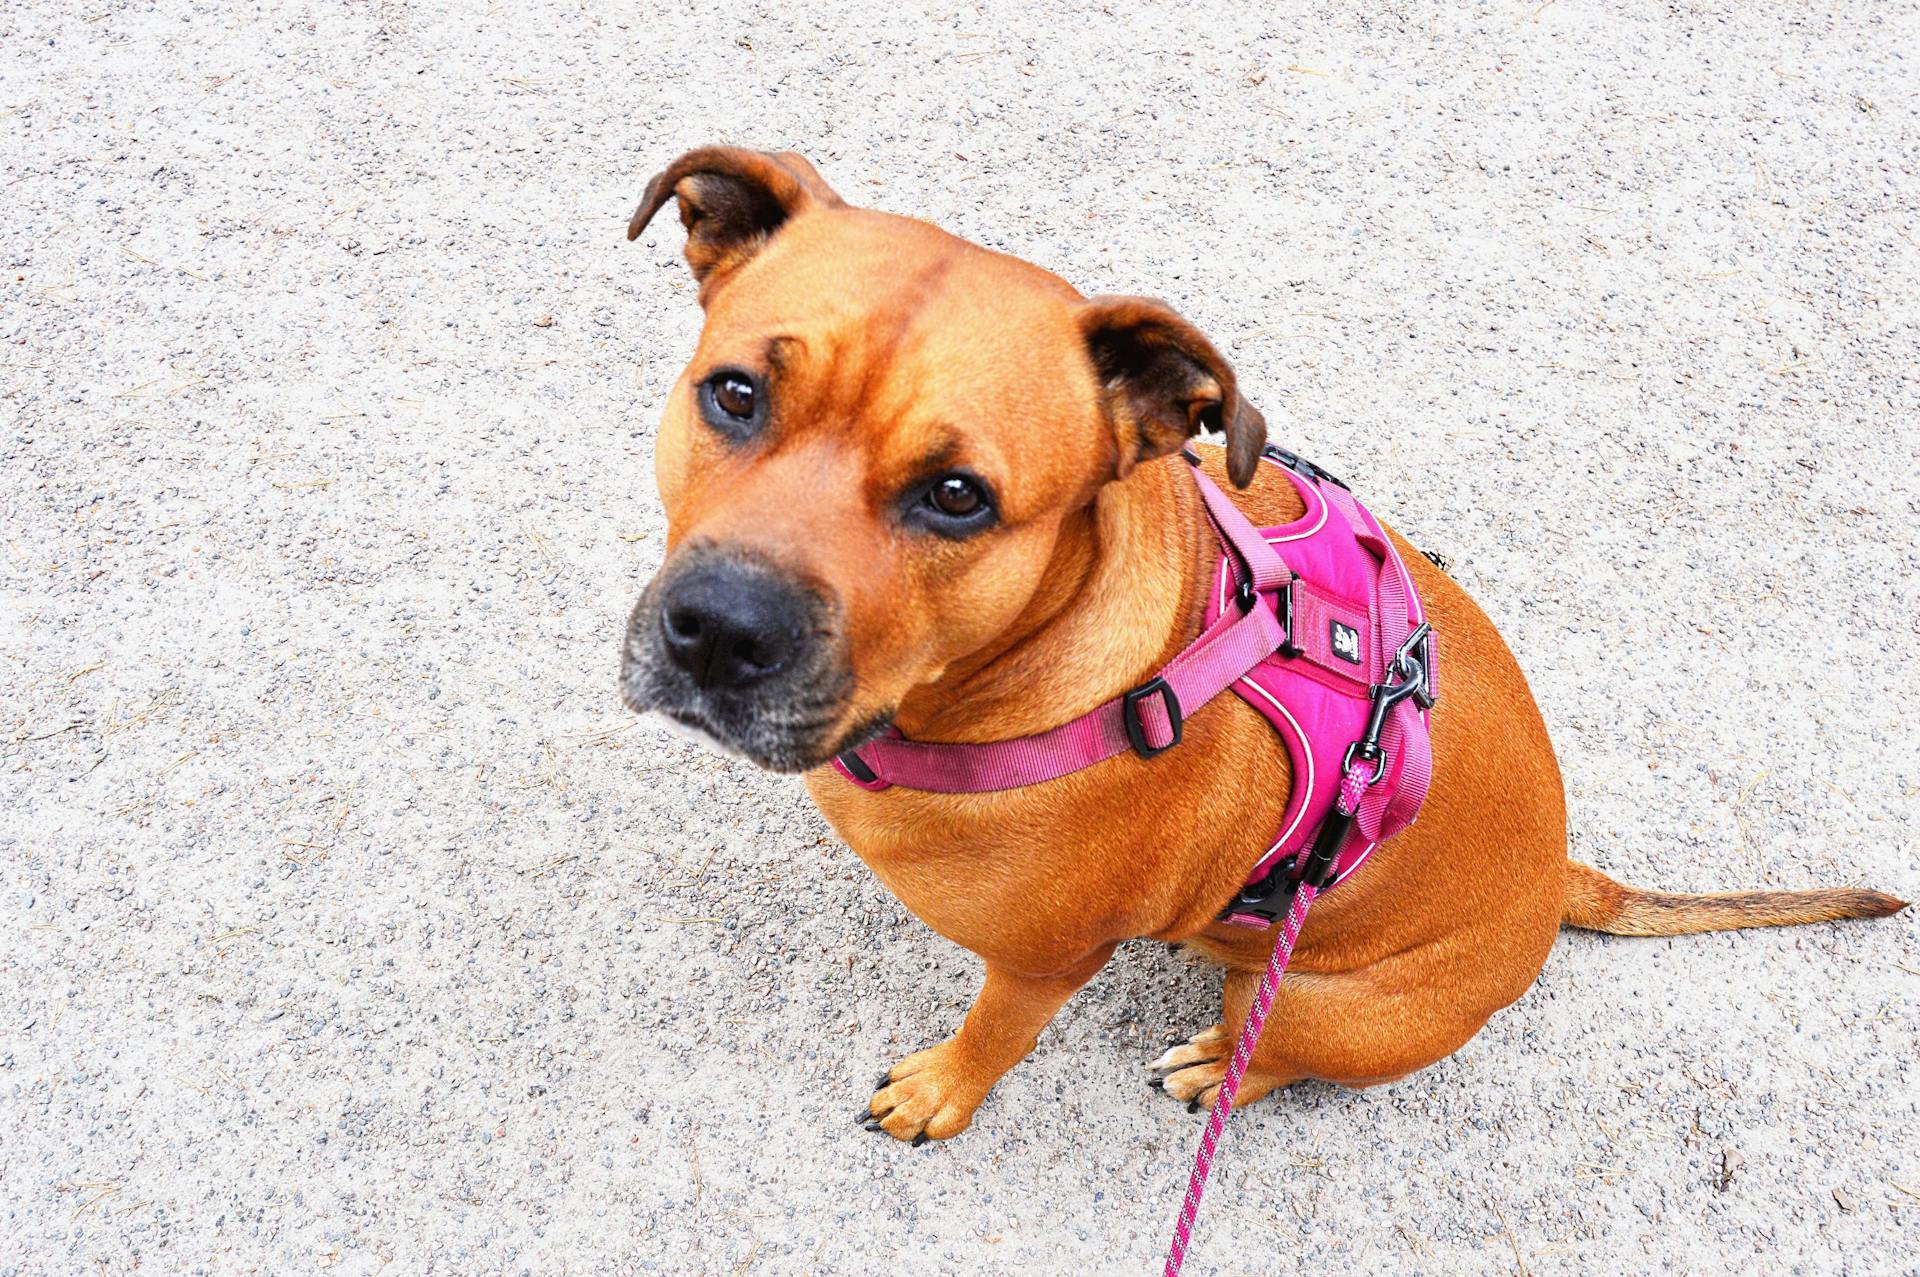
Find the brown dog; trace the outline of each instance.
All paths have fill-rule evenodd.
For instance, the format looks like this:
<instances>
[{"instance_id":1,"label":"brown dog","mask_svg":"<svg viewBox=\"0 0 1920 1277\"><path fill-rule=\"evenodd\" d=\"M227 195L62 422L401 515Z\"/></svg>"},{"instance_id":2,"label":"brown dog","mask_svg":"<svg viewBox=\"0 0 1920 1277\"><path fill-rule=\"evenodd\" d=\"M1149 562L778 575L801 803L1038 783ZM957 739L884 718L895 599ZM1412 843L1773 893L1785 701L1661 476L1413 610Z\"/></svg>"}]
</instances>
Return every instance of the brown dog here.
<instances>
[{"instance_id":1,"label":"brown dog","mask_svg":"<svg viewBox=\"0 0 1920 1277\"><path fill-rule=\"evenodd\" d=\"M1217 547L1177 452L1201 428L1224 429L1228 446L1206 462L1258 526L1281 524L1302 513L1295 490L1257 461L1266 431L1222 357L1194 327L1156 300L1083 296L1046 270L959 240L924 222L847 206L801 156L709 147L683 155L649 183L628 238L676 197L707 323L659 426L655 469L669 522L667 559L634 608L624 646L623 696L775 771L805 772L813 798L848 844L917 916L985 960L985 987L955 1036L898 1062L870 1103L877 1125L900 1139L952 1137L1062 1005L1128 937L1188 942L1227 969L1219 1021L1155 1062L1175 1098L1210 1103L1274 938L1214 923L1286 806L1289 759L1267 722L1230 695L1193 714L1181 746L1149 761L1128 753L1056 781L996 793L865 792L822 764L895 723L910 739L980 743L1029 735L1073 718L1138 683L1196 635ZM1623 934L1654 935L1888 915L1903 903L1865 889L1680 895L1630 889L1567 857L1562 782L1547 733L1519 667L1491 623L1454 582L1398 541L1446 648L1445 703L1433 716L1434 783L1420 821L1313 911L1239 1095L1242 1104L1304 1077L1359 1087L1393 1080L1451 1054L1534 981L1562 923ZM1499 873L1459 874L1461 864L1499 864Z\"/></svg>"}]
</instances>

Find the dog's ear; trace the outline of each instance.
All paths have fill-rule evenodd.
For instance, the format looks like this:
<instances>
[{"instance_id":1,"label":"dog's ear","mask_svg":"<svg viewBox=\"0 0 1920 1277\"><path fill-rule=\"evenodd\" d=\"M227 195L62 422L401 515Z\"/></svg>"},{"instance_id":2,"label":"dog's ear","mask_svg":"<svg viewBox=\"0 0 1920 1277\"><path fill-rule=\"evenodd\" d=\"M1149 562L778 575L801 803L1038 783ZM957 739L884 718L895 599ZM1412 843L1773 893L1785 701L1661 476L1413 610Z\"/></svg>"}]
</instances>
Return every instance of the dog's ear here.
<instances>
[{"instance_id":1,"label":"dog's ear","mask_svg":"<svg viewBox=\"0 0 1920 1277\"><path fill-rule=\"evenodd\" d=\"M1082 302L1079 323L1120 452L1118 475L1124 476L1139 462L1172 453L1202 429L1223 430L1227 439L1228 476L1236 486L1244 487L1252 480L1267 435L1263 416L1241 397L1232 367L1194 326L1159 300L1139 297L1099 296Z\"/></svg>"},{"instance_id":2,"label":"dog's ear","mask_svg":"<svg viewBox=\"0 0 1920 1277\"><path fill-rule=\"evenodd\" d=\"M677 198L681 220L688 230L685 255L700 285L703 304L715 282L753 256L786 221L810 209L845 207L842 201L806 159L794 152L766 153L731 147L706 147L684 153L651 179L628 226L627 238L633 241L669 199Z\"/></svg>"}]
</instances>

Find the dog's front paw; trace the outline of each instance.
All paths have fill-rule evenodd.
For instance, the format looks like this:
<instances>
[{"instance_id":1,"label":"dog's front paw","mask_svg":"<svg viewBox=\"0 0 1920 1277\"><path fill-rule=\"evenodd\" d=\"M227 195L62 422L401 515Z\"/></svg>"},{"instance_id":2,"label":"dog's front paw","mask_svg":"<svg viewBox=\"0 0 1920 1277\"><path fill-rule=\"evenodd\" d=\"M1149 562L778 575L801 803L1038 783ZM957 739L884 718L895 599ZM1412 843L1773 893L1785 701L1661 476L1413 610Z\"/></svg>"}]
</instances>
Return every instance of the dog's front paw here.
<instances>
[{"instance_id":1,"label":"dog's front paw","mask_svg":"<svg viewBox=\"0 0 1920 1277\"><path fill-rule=\"evenodd\" d=\"M882 1077L867 1110L858 1119L868 1130L884 1132L918 1146L930 1140L948 1139L966 1129L974 1112L998 1078L982 1076L983 1071L967 1057L964 1049L951 1040L907 1056Z\"/></svg>"},{"instance_id":2,"label":"dog's front paw","mask_svg":"<svg viewBox=\"0 0 1920 1277\"><path fill-rule=\"evenodd\" d=\"M1236 1040L1224 1025L1216 1024L1168 1050L1146 1067L1160 1075L1149 1079L1149 1084L1186 1105L1189 1112L1199 1112L1213 1107L1236 1047ZM1299 1074L1282 1076L1255 1066L1247 1069L1233 1100L1236 1108L1250 1104L1276 1089L1300 1080Z\"/></svg>"},{"instance_id":3,"label":"dog's front paw","mask_svg":"<svg viewBox=\"0 0 1920 1277\"><path fill-rule=\"evenodd\" d=\"M1167 1051L1146 1067L1160 1075L1150 1079L1150 1084L1188 1106L1190 1112L1212 1107L1235 1043L1223 1025L1216 1024Z\"/></svg>"}]
</instances>

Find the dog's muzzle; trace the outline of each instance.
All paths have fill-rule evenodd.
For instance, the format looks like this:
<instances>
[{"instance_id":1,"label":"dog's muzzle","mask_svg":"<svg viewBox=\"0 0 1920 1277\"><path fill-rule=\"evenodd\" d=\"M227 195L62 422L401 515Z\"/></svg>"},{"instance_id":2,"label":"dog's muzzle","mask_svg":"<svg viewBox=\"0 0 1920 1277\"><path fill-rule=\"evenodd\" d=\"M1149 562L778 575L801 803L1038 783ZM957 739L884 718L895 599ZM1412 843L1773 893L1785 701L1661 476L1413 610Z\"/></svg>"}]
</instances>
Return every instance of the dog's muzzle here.
<instances>
[{"instance_id":1,"label":"dog's muzzle","mask_svg":"<svg viewBox=\"0 0 1920 1277\"><path fill-rule=\"evenodd\" d=\"M624 701L637 712L657 712L724 749L774 771L802 771L827 761L853 681L833 639L835 610L827 600L778 567L741 552L710 546L686 548L671 559L641 596L631 615L623 648L621 687Z\"/></svg>"}]
</instances>

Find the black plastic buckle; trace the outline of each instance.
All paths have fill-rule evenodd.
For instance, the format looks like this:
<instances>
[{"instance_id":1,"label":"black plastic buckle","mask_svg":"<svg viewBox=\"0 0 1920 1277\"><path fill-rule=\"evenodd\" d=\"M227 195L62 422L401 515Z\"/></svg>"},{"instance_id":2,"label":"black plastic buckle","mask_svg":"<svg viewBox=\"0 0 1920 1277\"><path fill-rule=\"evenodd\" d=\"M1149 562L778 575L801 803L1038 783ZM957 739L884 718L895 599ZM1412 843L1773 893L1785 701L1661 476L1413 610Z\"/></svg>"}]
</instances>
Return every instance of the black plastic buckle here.
<instances>
[{"instance_id":1,"label":"black plastic buckle","mask_svg":"<svg viewBox=\"0 0 1920 1277\"><path fill-rule=\"evenodd\" d=\"M1157 676L1147 682L1124 693L1122 711L1123 725L1132 748L1142 759L1150 759L1179 744L1182 740L1184 719L1181 705L1173 690L1163 677ZM1167 712L1172 732L1170 740L1164 746L1154 747L1148 741L1137 708L1142 699L1153 695L1160 696Z\"/></svg>"},{"instance_id":2,"label":"black plastic buckle","mask_svg":"<svg viewBox=\"0 0 1920 1277\"><path fill-rule=\"evenodd\" d=\"M1284 634L1278 650L1283 656L1291 658L1301 656L1304 650L1295 643L1295 591L1300 579L1296 576L1290 578L1276 594L1276 612Z\"/></svg>"},{"instance_id":3,"label":"black plastic buckle","mask_svg":"<svg viewBox=\"0 0 1920 1277\"><path fill-rule=\"evenodd\" d=\"M860 757L856 752L850 750L837 756L837 760L855 779L864 784L871 784L877 781L877 775Z\"/></svg>"},{"instance_id":4,"label":"black plastic buckle","mask_svg":"<svg viewBox=\"0 0 1920 1277\"><path fill-rule=\"evenodd\" d=\"M1355 822L1353 814L1343 814L1337 807L1326 816L1310 848L1272 866L1260 880L1243 886L1220 916L1226 919L1238 914L1262 917L1271 925L1288 913L1294 897L1302 886L1310 886L1317 891L1324 890L1335 878L1341 849L1347 841Z\"/></svg>"},{"instance_id":5,"label":"black plastic buckle","mask_svg":"<svg viewBox=\"0 0 1920 1277\"><path fill-rule=\"evenodd\" d=\"M1316 464L1278 445L1268 444L1262 449L1265 453L1283 465L1310 479L1329 483L1347 490L1349 485Z\"/></svg>"},{"instance_id":6,"label":"black plastic buckle","mask_svg":"<svg viewBox=\"0 0 1920 1277\"><path fill-rule=\"evenodd\" d=\"M1299 883L1294 874L1298 858L1290 858L1274 864L1260 880L1242 886L1234 898L1222 912L1222 918L1238 914L1258 916L1271 925L1286 915Z\"/></svg>"}]
</instances>

